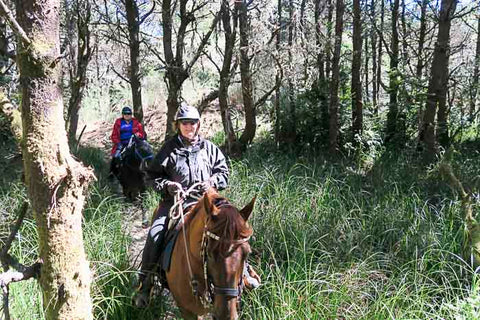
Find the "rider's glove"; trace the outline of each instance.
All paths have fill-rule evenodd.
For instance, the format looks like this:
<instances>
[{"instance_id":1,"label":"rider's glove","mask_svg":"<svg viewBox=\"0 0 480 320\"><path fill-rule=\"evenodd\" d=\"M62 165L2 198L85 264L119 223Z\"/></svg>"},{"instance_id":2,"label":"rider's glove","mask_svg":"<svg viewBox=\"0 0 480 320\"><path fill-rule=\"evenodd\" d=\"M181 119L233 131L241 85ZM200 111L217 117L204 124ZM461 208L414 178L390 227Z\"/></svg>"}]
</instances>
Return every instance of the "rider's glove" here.
<instances>
[{"instance_id":1,"label":"rider's glove","mask_svg":"<svg viewBox=\"0 0 480 320\"><path fill-rule=\"evenodd\" d=\"M177 182L169 181L166 185L167 190L170 195L174 195L178 192L176 191L182 190L182 186L178 183Z\"/></svg>"},{"instance_id":2,"label":"rider's glove","mask_svg":"<svg viewBox=\"0 0 480 320\"><path fill-rule=\"evenodd\" d=\"M202 182L198 187L199 192L203 193L207 191L208 189L212 187L211 183L208 179L207 181Z\"/></svg>"}]
</instances>

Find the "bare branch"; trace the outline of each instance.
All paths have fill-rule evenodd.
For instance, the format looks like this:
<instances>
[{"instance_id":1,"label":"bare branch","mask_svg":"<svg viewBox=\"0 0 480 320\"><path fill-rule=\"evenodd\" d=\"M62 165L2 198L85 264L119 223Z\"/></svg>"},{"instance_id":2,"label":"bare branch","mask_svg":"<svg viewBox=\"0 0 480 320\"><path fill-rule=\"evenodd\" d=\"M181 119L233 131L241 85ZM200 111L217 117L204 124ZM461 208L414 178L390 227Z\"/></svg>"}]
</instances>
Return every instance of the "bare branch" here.
<instances>
[{"instance_id":1,"label":"bare branch","mask_svg":"<svg viewBox=\"0 0 480 320\"><path fill-rule=\"evenodd\" d=\"M32 42L28 37L26 33L18 23L10 10L5 4L3 0L0 0L0 15L3 15L6 19L10 25L12 29L28 47Z\"/></svg>"},{"instance_id":2,"label":"bare branch","mask_svg":"<svg viewBox=\"0 0 480 320\"><path fill-rule=\"evenodd\" d=\"M28 202L24 202L14 226L11 231L9 236L5 243L5 244L0 253L0 259L2 262L2 266L3 264L5 268L4 260L4 257L7 253L10 248L13 241L22 223L27 211L28 207Z\"/></svg>"},{"instance_id":3,"label":"bare branch","mask_svg":"<svg viewBox=\"0 0 480 320\"><path fill-rule=\"evenodd\" d=\"M130 80L125 77L118 72L117 72L115 68L111 62L109 62L109 64L112 70L117 76L123 80L128 83L130 83Z\"/></svg>"},{"instance_id":4,"label":"bare branch","mask_svg":"<svg viewBox=\"0 0 480 320\"><path fill-rule=\"evenodd\" d=\"M18 271L10 270L1 274L0 275L0 287L4 288L6 286L13 282L18 282L23 280L27 280L31 278L37 278L40 274L40 270L43 263L40 261L32 265L27 267L22 271Z\"/></svg>"},{"instance_id":5,"label":"bare branch","mask_svg":"<svg viewBox=\"0 0 480 320\"><path fill-rule=\"evenodd\" d=\"M154 0L153 3L152 7L149 12L147 12L144 16L140 18L139 23L139 25L143 24L143 23L153 12L155 8L156 3Z\"/></svg>"},{"instance_id":6,"label":"bare branch","mask_svg":"<svg viewBox=\"0 0 480 320\"><path fill-rule=\"evenodd\" d=\"M209 30L208 31L204 36L194 56L191 61L187 65L186 70L188 74L189 73L191 69L200 56L208 42L209 39L219 20L221 15L221 11L219 10L215 16L213 20Z\"/></svg>"},{"instance_id":7,"label":"bare branch","mask_svg":"<svg viewBox=\"0 0 480 320\"><path fill-rule=\"evenodd\" d=\"M470 7L472 8L465 7L463 8L452 17L452 20L458 18L462 18L477 10L479 8L475 6Z\"/></svg>"},{"instance_id":8,"label":"bare branch","mask_svg":"<svg viewBox=\"0 0 480 320\"><path fill-rule=\"evenodd\" d=\"M203 96L201 101L198 103L197 108L200 114L204 113L203 112L208 106L210 102L218 98L219 94L219 90L218 89L214 89L216 90L212 90L209 94Z\"/></svg>"},{"instance_id":9,"label":"bare branch","mask_svg":"<svg viewBox=\"0 0 480 320\"><path fill-rule=\"evenodd\" d=\"M203 53L207 58L215 67L220 74L221 69L215 61L208 52L204 51Z\"/></svg>"},{"instance_id":10,"label":"bare branch","mask_svg":"<svg viewBox=\"0 0 480 320\"><path fill-rule=\"evenodd\" d=\"M259 99L257 101L254 106L256 108L264 104L268 98L273 92L279 88L282 82L284 74L283 73L283 69L281 64L279 60L272 53L272 56L275 61L280 72L280 76L279 76L277 81L274 86Z\"/></svg>"}]
</instances>

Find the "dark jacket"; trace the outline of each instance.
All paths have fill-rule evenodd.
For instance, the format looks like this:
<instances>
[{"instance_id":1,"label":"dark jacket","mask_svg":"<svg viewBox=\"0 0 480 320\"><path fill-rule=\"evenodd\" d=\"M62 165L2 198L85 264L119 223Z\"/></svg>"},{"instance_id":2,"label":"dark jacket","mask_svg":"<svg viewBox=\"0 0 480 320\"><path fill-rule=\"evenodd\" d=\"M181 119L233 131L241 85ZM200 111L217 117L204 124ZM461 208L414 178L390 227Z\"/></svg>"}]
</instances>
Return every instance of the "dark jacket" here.
<instances>
[{"instance_id":1,"label":"dark jacket","mask_svg":"<svg viewBox=\"0 0 480 320\"><path fill-rule=\"evenodd\" d=\"M210 181L211 185L218 190L226 189L228 182L229 170L224 156L220 149L211 142L200 137L197 143L187 148L179 136L176 135L164 144L147 169L147 180L153 187L153 188L161 193L164 200L169 201L173 198L168 192L166 187L168 182L172 181L180 183L185 191L194 184L198 182Z\"/></svg>"}]
</instances>

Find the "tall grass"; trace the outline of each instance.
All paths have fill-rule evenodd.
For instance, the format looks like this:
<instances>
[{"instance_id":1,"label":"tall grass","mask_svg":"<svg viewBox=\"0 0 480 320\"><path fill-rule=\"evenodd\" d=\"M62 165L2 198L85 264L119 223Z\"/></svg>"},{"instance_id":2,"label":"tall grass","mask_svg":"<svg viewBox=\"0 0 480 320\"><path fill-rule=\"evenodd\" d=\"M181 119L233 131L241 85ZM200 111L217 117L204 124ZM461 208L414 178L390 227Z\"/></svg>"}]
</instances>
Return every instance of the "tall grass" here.
<instances>
[{"instance_id":1,"label":"tall grass","mask_svg":"<svg viewBox=\"0 0 480 320\"><path fill-rule=\"evenodd\" d=\"M230 187L224 193L240 208L256 196L257 202L251 221L255 232L251 243L253 251L249 261L262 277L262 287L242 297L242 319L480 319L480 301L478 279L471 266L461 257L464 226L460 203L455 195L434 170L428 170L415 160L415 155L407 152L395 157L385 154L375 159L366 171L355 170L356 163L330 161L320 156L300 155L278 152L268 141L254 145L243 160L231 162ZM83 160L94 165L100 179L91 187L84 212L84 230L85 244L94 277L92 292L96 319L158 319L166 312L174 312L172 306L157 299L147 310L137 310L132 305L134 270L128 263L127 250L130 240L123 225L127 205L105 185L105 163L95 150L83 150ZM40 294L34 281L12 284L12 306L15 319L42 319ZM475 191L475 177L479 176L479 154L470 147L457 154L454 166L461 179ZM24 225L13 250L25 264L36 259L36 240L33 221L29 219ZM19 207L25 196L19 182L1 192L0 201L5 211L12 213ZM151 192L145 201L148 207L153 207L159 198Z\"/></svg>"}]
</instances>

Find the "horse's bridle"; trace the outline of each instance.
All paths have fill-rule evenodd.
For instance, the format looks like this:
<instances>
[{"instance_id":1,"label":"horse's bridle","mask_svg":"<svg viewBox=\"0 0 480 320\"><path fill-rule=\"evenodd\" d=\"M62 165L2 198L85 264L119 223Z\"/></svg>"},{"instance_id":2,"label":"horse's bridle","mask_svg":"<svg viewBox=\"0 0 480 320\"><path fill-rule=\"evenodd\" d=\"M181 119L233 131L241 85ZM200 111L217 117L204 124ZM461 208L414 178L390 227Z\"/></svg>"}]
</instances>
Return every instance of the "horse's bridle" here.
<instances>
[{"instance_id":1,"label":"horse's bridle","mask_svg":"<svg viewBox=\"0 0 480 320\"><path fill-rule=\"evenodd\" d=\"M208 225L209 219L206 219L202 236L201 253L204 277L205 291L201 295L198 289L198 282L195 278L192 271L186 237L184 216L182 207L183 199L194 191L201 183L196 183L189 188L186 192L180 191L177 192L175 204L172 207L169 214L171 218L181 218L184 241L187 261L190 277L190 281L192 292L195 297L198 297L204 308L207 309L211 306L214 300L215 294L227 296L240 298L243 288L243 273L240 279L239 284L235 287L231 288L227 287L220 287L215 285L208 273L208 257L207 252L208 240L212 239L216 241L228 241L233 246L237 246L249 241L250 236L236 240L222 240L221 237L208 230ZM228 202L216 206L229 205ZM175 214L175 210L178 210L178 214Z\"/></svg>"},{"instance_id":2,"label":"horse's bridle","mask_svg":"<svg viewBox=\"0 0 480 320\"><path fill-rule=\"evenodd\" d=\"M136 158L140 159L140 163L138 171L142 172L145 165L145 161L153 158L153 154L150 154L146 156L143 156L137 149L137 143L133 140L133 134L127 146L123 151L125 151L127 148L134 147L134 153ZM127 164L131 169L136 170L138 170L137 169Z\"/></svg>"},{"instance_id":3,"label":"horse's bridle","mask_svg":"<svg viewBox=\"0 0 480 320\"><path fill-rule=\"evenodd\" d=\"M208 240L212 239L216 241L227 241L233 246L237 246L249 241L250 237L248 237L236 240L223 240L217 235L209 231L207 227L208 223L208 218L205 223L204 230L202 237L201 254L203 262L203 266L205 286L205 290L204 295L199 297L204 307L206 307L214 301L215 294L221 295L240 298L243 288L243 274L240 278L239 284L235 287L231 288L229 287L220 287L215 285L212 280L208 273L208 257L207 252Z\"/></svg>"}]
</instances>

